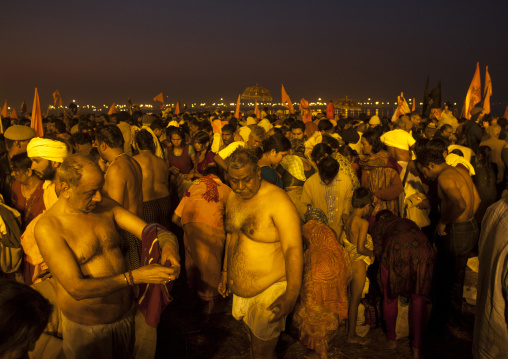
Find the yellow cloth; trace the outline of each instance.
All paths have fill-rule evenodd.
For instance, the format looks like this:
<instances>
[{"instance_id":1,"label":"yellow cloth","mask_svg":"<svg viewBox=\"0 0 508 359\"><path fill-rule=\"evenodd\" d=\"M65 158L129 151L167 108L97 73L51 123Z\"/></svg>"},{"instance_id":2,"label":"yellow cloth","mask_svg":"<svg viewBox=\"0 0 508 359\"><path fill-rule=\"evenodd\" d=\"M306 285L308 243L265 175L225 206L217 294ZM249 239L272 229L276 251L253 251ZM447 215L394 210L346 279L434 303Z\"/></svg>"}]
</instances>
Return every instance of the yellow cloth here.
<instances>
[{"instance_id":1,"label":"yellow cloth","mask_svg":"<svg viewBox=\"0 0 508 359\"><path fill-rule=\"evenodd\" d=\"M27 147L27 154L29 158L38 157L51 161L56 162L62 162L69 155L68 151L67 146L64 142L43 138L37 137L32 139L29 143Z\"/></svg>"}]
</instances>

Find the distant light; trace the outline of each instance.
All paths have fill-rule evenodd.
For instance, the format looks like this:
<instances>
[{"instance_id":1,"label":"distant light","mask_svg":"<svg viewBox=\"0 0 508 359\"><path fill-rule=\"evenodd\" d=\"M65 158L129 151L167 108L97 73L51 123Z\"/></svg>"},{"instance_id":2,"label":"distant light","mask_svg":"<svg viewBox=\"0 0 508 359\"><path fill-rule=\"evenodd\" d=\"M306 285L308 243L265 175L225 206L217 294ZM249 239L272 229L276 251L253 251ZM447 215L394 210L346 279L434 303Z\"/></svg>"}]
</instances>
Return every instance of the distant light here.
<instances>
[{"instance_id":1,"label":"distant light","mask_svg":"<svg viewBox=\"0 0 508 359\"><path fill-rule=\"evenodd\" d=\"M378 105L379 103L377 100L375 104Z\"/></svg>"},{"instance_id":2,"label":"distant light","mask_svg":"<svg viewBox=\"0 0 508 359\"><path fill-rule=\"evenodd\" d=\"M72 99L73 103L75 102L74 98L73 101Z\"/></svg>"},{"instance_id":3,"label":"distant light","mask_svg":"<svg viewBox=\"0 0 508 359\"><path fill-rule=\"evenodd\" d=\"M321 98L318 98L318 101L321 101Z\"/></svg>"},{"instance_id":4,"label":"distant light","mask_svg":"<svg viewBox=\"0 0 508 359\"><path fill-rule=\"evenodd\" d=\"M372 99L368 98L368 102L369 101Z\"/></svg>"},{"instance_id":5,"label":"distant light","mask_svg":"<svg viewBox=\"0 0 508 359\"><path fill-rule=\"evenodd\" d=\"M222 101L223 101L223 98L219 99Z\"/></svg>"}]
</instances>

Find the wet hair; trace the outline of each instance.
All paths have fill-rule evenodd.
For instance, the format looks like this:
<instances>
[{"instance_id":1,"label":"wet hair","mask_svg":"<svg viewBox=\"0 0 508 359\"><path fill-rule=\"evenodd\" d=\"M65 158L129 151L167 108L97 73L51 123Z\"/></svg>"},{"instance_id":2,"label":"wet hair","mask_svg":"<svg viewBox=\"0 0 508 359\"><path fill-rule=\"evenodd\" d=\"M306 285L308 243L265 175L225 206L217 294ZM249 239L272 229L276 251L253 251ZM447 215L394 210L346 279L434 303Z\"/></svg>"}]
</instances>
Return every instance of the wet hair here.
<instances>
[{"instance_id":1,"label":"wet hair","mask_svg":"<svg viewBox=\"0 0 508 359\"><path fill-rule=\"evenodd\" d=\"M417 137L415 143L414 147L415 149L415 153L417 154L422 150L424 150L429 141L429 139L422 137Z\"/></svg>"},{"instance_id":2,"label":"wet hair","mask_svg":"<svg viewBox=\"0 0 508 359\"><path fill-rule=\"evenodd\" d=\"M211 122L209 121L202 121L201 123L200 130L206 132L204 133L208 133L213 132L213 128Z\"/></svg>"},{"instance_id":3,"label":"wet hair","mask_svg":"<svg viewBox=\"0 0 508 359\"><path fill-rule=\"evenodd\" d=\"M358 153L348 145L346 144L340 147L338 152L345 157L349 156L354 157L358 156Z\"/></svg>"},{"instance_id":4,"label":"wet hair","mask_svg":"<svg viewBox=\"0 0 508 359\"><path fill-rule=\"evenodd\" d=\"M455 154L461 157L465 157L464 156L463 152L459 149L455 149L453 150L449 153L454 154Z\"/></svg>"},{"instance_id":5,"label":"wet hair","mask_svg":"<svg viewBox=\"0 0 508 359\"><path fill-rule=\"evenodd\" d=\"M330 120L324 119L322 120L320 120L318 124L318 130L321 131L329 131L333 129L333 125Z\"/></svg>"},{"instance_id":6,"label":"wet hair","mask_svg":"<svg viewBox=\"0 0 508 359\"><path fill-rule=\"evenodd\" d=\"M49 320L53 308L49 301L40 294L39 292L24 284L2 278L0 281L0 353L4 354L11 351L23 349L28 352L30 348L37 340L43 332Z\"/></svg>"},{"instance_id":7,"label":"wet hair","mask_svg":"<svg viewBox=\"0 0 508 359\"><path fill-rule=\"evenodd\" d=\"M155 145L152 134L145 129L141 129L136 135L135 137L135 141L140 150L150 150L154 155L155 151Z\"/></svg>"},{"instance_id":8,"label":"wet hair","mask_svg":"<svg viewBox=\"0 0 508 359\"><path fill-rule=\"evenodd\" d=\"M242 147L239 147L227 158L228 168L236 169L240 169L248 165L252 165L253 167L257 167L258 159L254 151Z\"/></svg>"},{"instance_id":9,"label":"wet hair","mask_svg":"<svg viewBox=\"0 0 508 359\"><path fill-rule=\"evenodd\" d=\"M96 140L98 144L105 143L108 147L113 148L121 148L123 151L124 143L124 139L121 130L116 125L110 124L101 128L100 132L98 132L96 136Z\"/></svg>"},{"instance_id":10,"label":"wet hair","mask_svg":"<svg viewBox=\"0 0 508 359\"><path fill-rule=\"evenodd\" d=\"M377 222L383 219L388 218L395 217L395 216L390 210L386 209L379 211L376 215L376 222Z\"/></svg>"},{"instance_id":11,"label":"wet hair","mask_svg":"<svg viewBox=\"0 0 508 359\"><path fill-rule=\"evenodd\" d=\"M333 137L329 135L323 135L322 138L322 143L325 143L329 145L333 150L337 150L340 148L340 144L338 140Z\"/></svg>"},{"instance_id":12,"label":"wet hair","mask_svg":"<svg viewBox=\"0 0 508 359\"><path fill-rule=\"evenodd\" d=\"M381 150L383 149L383 144L381 141L379 132L375 130L371 129L369 129L363 134L362 138L366 138L365 139L372 147L372 149L373 153L377 153Z\"/></svg>"},{"instance_id":13,"label":"wet hair","mask_svg":"<svg viewBox=\"0 0 508 359\"><path fill-rule=\"evenodd\" d=\"M32 160L28 157L26 152L23 152L12 157L11 160L11 164L13 169L16 170L21 170L25 171L31 168L32 162Z\"/></svg>"},{"instance_id":14,"label":"wet hair","mask_svg":"<svg viewBox=\"0 0 508 359\"><path fill-rule=\"evenodd\" d=\"M371 203L373 199L373 195L371 191L367 188L363 187L358 187L360 188L355 189L353 193L352 200L352 207L355 208L362 208L367 205Z\"/></svg>"},{"instance_id":15,"label":"wet hair","mask_svg":"<svg viewBox=\"0 0 508 359\"><path fill-rule=\"evenodd\" d=\"M89 144L92 145L92 140L91 136L88 133L78 132L74 134L73 134L71 138L74 143L74 144L81 145Z\"/></svg>"},{"instance_id":16,"label":"wet hair","mask_svg":"<svg viewBox=\"0 0 508 359\"><path fill-rule=\"evenodd\" d=\"M429 163L433 163L437 165L445 163L445 160L443 156L443 152L436 149L433 149L427 148L423 151L419 151L416 162L423 166L424 167L429 167Z\"/></svg>"},{"instance_id":17,"label":"wet hair","mask_svg":"<svg viewBox=\"0 0 508 359\"><path fill-rule=\"evenodd\" d=\"M99 173L103 173L98 165L91 157L87 155L77 154L72 154L64 159L64 160L59 168L59 172L60 182L69 184L71 187L76 188L78 187L81 181L84 171L85 166L90 166L96 169ZM90 171L89 167L87 170Z\"/></svg>"},{"instance_id":18,"label":"wet hair","mask_svg":"<svg viewBox=\"0 0 508 359\"><path fill-rule=\"evenodd\" d=\"M207 166L204 170L202 175L205 176L212 174L218 177L223 183L224 181L224 173L222 169L218 166Z\"/></svg>"},{"instance_id":19,"label":"wet hair","mask_svg":"<svg viewBox=\"0 0 508 359\"><path fill-rule=\"evenodd\" d=\"M207 142L210 143L210 137L208 133L204 131L199 131L194 135L193 142L197 142L201 144L202 145L206 145Z\"/></svg>"},{"instance_id":20,"label":"wet hair","mask_svg":"<svg viewBox=\"0 0 508 359\"><path fill-rule=\"evenodd\" d=\"M429 140L425 147L425 150L432 149L439 151L442 153L446 151L447 151L448 147L445 141L439 138L434 138L430 140Z\"/></svg>"},{"instance_id":21,"label":"wet hair","mask_svg":"<svg viewBox=\"0 0 508 359\"><path fill-rule=\"evenodd\" d=\"M232 132L230 133L234 134L234 126L230 124L227 124L222 127L222 132L226 131L227 132Z\"/></svg>"},{"instance_id":22,"label":"wet hair","mask_svg":"<svg viewBox=\"0 0 508 359\"><path fill-rule=\"evenodd\" d=\"M263 140L262 146L262 153L267 153L271 151L271 150L275 150L278 154L278 152L289 151L291 148L291 144L290 140L286 137L280 134L275 134Z\"/></svg>"},{"instance_id":23,"label":"wet hair","mask_svg":"<svg viewBox=\"0 0 508 359\"><path fill-rule=\"evenodd\" d=\"M230 124L233 128L232 132L234 133L236 130L238 126L238 119L237 119L234 117L229 120L229 126Z\"/></svg>"},{"instance_id":24,"label":"wet hair","mask_svg":"<svg viewBox=\"0 0 508 359\"><path fill-rule=\"evenodd\" d=\"M320 177L323 182L325 181L332 180L336 177L339 171L340 167L339 163L333 158L331 156L327 156L321 160L318 164L317 166L318 168L318 172Z\"/></svg>"},{"instance_id":25,"label":"wet hair","mask_svg":"<svg viewBox=\"0 0 508 359\"><path fill-rule=\"evenodd\" d=\"M290 122L289 128L292 132L293 129L301 129L303 133L304 131L305 133L306 126L305 128L305 123L301 120L296 120L291 123Z\"/></svg>"},{"instance_id":26,"label":"wet hair","mask_svg":"<svg viewBox=\"0 0 508 359\"><path fill-rule=\"evenodd\" d=\"M174 126L169 126L166 130L167 137L169 137L170 142L172 134L176 134L181 137L182 140L186 139L183 131L181 128Z\"/></svg>"},{"instance_id":27,"label":"wet hair","mask_svg":"<svg viewBox=\"0 0 508 359\"><path fill-rule=\"evenodd\" d=\"M316 162L316 163L321 159L327 155L331 155L333 152L332 148L327 144L323 143L319 143L314 146L314 147L311 153L311 157L312 161Z\"/></svg>"},{"instance_id":28,"label":"wet hair","mask_svg":"<svg viewBox=\"0 0 508 359\"><path fill-rule=\"evenodd\" d=\"M161 119L155 118L150 125L150 129L153 131L157 129L162 130L164 129L163 121Z\"/></svg>"}]
</instances>

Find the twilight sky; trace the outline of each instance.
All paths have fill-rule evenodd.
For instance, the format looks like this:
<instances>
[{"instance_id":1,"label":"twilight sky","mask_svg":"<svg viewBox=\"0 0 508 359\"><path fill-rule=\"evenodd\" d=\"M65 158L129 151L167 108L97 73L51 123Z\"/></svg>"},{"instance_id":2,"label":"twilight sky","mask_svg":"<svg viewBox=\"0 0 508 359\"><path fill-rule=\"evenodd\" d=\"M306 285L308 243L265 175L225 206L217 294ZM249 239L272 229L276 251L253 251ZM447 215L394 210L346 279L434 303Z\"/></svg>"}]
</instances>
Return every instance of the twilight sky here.
<instances>
[{"instance_id":1,"label":"twilight sky","mask_svg":"<svg viewBox=\"0 0 508 359\"><path fill-rule=\"evenodd\" d=\"M35 86L39 89L43 110L52 100L51 93L58 88L66 105L74 98L78 104L110 105L114 101L124 105L130 96L134 103L153 103L152 97L162 91L169 102L221 102L233 102L246 87L257 84L269 88L276 102L280 102L280 84L284 85L293 103L304 97L310 101L335 99L347 96L358 101L374 100L394 102L401 91L409 98L422 99L426 76L430 74L430 88L442 80L442 100L462 103L479 60L483 87L485 68L487 64L493 84L492 102L506 104L508 100L508 0L386 1L362 0L345 2L336 0L250 1L167 1L146 0L103 1L90 0L82 2L64 1L4 1L0 14L0 104L6 101L18 109L24 98L30 110Z\"/></svg>"}]
</instances>

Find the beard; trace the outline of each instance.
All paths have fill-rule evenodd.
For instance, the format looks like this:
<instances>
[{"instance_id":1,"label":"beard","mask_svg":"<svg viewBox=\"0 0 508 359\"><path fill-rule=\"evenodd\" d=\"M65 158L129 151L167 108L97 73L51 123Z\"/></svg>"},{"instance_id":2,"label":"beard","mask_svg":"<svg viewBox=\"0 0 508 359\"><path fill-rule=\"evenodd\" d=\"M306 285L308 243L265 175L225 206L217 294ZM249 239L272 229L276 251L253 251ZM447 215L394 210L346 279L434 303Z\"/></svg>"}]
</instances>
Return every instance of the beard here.
<instances>
[{"instance_id":1,"label":"beard","mask_svg":"<svg viewBox=\"0 0 508 359\"><path fill-rule=\"evenodd\" d=\"M34 173L39 179L44 181L47 180L54 180L56 173L56 169L53 167L51 162L48 162L48 166L40 173L36 171L34 171Z\"/></svg>"}]
</instances>

